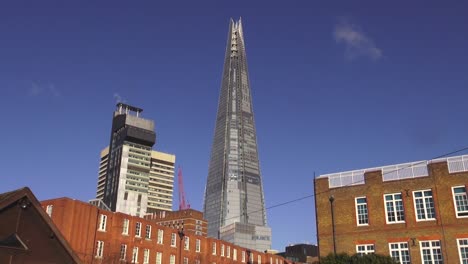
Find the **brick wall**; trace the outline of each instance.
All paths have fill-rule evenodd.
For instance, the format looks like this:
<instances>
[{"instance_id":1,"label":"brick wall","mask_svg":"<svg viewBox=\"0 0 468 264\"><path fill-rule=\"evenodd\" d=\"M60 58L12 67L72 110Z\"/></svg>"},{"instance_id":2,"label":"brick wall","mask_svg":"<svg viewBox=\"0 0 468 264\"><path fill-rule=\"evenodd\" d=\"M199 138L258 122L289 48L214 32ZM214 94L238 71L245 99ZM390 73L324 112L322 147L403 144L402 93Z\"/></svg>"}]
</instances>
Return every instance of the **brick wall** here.
<instances>
[{"instance_id":1,"label":"brick wall","mask_svg":"<svg viewBox=\"0 0 468 264\"><path fill-rule=\"evenodd\" d=\"M261 259L261 263L268 264L279 264L288 263L284 258L275 255L242 248L227 242L203 236L198 236L192 233L186 234L189 239L189 248L180 247L181 241L178 235L178 230L160 225L150 220L119 213L102 210L87 203L67 198L59 198L40 202L45 209L52 204L51 218L80 258L85 263L131 263L133 249L138 246L138 263L143 263L144 249L149 249L149 263L156 263L156 252L162 253L162 263L169 264L171 255L175 256L175 264L182 263L185 257L190 264L198 262L202 264L209 263L248 263L242 261L242 252L251 252L253 256L253 263L258 263L258 255ZM99 231L100 215L107 215L105 231ZM127 245L125 261L119 262L122 243ZM98 241L104 242L102 257L96 258ZM122 235L124 219L129 219L129 230L128 235ZM158 245L157 240L158 230L163 230L163 243ZM136 222L141 223L141 237L136 236ZM151 235L149 239L145 238L146 225L151 226ZM171 246L171 237L174 233L176 237L176 246ZM196 239L200 239L200 252L196 251ZM212 252L213 244L216 244L216 254ZM230 250L229 258L227 252L228 246ZM220 251L224 246L224 254ZM179 253L182 257L179 263ZM238 252L234 258L234 251Z\"/></svg>"},{"instance_id":2,"label":"brick wall","mask_svg":"<svg viewBox=\"0 0 468 264\"><path fill-rule=\"evenodd\" d=\"M451 187L468 185L468 172L456 173L449 174L446 161L428 164L429 177L425 177L383 182L381 171L373 171L365 173L365 184L335 188L329 189L328 178L316 178L315 184L318 238L320 257L333 252L333 243L330 196L333 195L336 253L345 252L351 254L356 253L356 244L375 244L375 253L390 255L389 243L398 242L408 242L412 263L421 263L420 241L427 240L440 240L441 244L444 263L459 263L459 256L456 238L468 238L468 218L456 218L454 202ZM436 219L428 221L416 221L413 191L431 189L433 196ZM386 219L384 194L401 193L403 202L405 218L404 223L387 224ZM366 196L369 215L369 224L365 226L357 226L355 197Z\"/></svg>"}]
</instances>

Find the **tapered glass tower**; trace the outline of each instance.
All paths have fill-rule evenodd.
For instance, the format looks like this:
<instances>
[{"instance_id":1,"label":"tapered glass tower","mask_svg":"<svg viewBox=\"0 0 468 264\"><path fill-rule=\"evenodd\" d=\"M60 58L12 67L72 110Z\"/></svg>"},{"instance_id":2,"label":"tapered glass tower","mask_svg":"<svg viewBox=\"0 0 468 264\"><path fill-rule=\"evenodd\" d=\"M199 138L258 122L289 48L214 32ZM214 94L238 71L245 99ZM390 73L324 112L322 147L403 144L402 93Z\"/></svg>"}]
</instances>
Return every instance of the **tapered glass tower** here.
<instances>
[{"instance_id":1,"label":"tapered glass tower","mask_svg":"<svg viewBox=\"0 0 468 264\"><path fill-rule=\"evenodd\" d=\"M221 88L219 99L215 130L205 194L204 209L204 216L208 221L208 235L222 239L244 247L263 251L271 248L271 230L267 225L264 198L258 156L256 134L247 64L244 38L241 20L236 22L231 19L229 29Z\"/></svg>"}]
</instances>

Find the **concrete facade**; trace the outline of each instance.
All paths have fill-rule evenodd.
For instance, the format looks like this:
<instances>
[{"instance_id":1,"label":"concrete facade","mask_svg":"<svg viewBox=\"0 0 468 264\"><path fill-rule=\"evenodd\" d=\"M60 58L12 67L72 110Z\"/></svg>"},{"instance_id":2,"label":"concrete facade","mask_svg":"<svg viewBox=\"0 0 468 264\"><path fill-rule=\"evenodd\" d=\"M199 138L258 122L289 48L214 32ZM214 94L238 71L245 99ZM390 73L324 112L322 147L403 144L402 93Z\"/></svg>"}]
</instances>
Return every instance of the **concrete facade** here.
<instances>
[{"instance_id":1,"label":"concrete facade","mask_svg":"<svg viewBox=\"0 0 468 264\"><path fill-rule=\"evenodd\" d=\"M373 252L391 256L403 263L422 263L423 258L432 263L463 263L461 258L468 250L468 246L463 245L468 239L468 202L466 194L468 179L468 156L459 156L445 159L414 163L408 165L368 169L320 176L315 181L315 192L319 249L320 257L334 252L334 247L337 253L344 252L351 254L359 252ZM344 186L330 187L338 185L340 180ZM334 218L332 221L332 205ZM465 255L463 261L467 261ZM333 236L333 226L335 231Z\"/></svg>"},{"instance_id":2,"label":"concrete facade","mask_svg":"<svg viewBox=\"0 0 468 264\"><path fill-rule=\"evenodd\" d=\"M151 220L116 212L106 211L87 203L67 198L59 198L40 202L44 209L51 208L50 214L53 221L83 263L160 263L164 264L187 263L195 264L216 263L230 263L283 264L290 263L282 257L267 253L247 249L228 242L187 232L181 241L178 230L157 223Z\"/></svg>"}]
</instances>

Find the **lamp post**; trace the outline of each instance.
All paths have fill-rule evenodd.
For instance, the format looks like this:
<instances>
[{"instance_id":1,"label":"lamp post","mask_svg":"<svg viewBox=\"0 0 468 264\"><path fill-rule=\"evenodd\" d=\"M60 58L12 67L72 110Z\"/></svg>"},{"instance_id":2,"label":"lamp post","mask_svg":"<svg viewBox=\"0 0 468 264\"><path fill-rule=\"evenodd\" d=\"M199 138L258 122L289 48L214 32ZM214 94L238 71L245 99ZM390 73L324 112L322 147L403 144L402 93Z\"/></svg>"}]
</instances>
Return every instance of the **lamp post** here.
<instances>
[{"instance_id":1,"label":"lamp post","mask_svg":"<svg viewBox=\"0 0 468 264\"><path fill-rule=\"evenodd\" d=\"M334 208L333 203L335 199L333 195L330 195L329 199L330 203L331 211L332 229L333 243L333 251L336 256L336 246L335 233L335 229L334 212Z\"/></svg>"},{"instance_id":2,"label":"lamp post","mask_svg":"<svg viewBox=\"0 0 468 264\"><path fill-rule=\"evenodd\" d=\"M182 253L181 255L183 245L182 243L185 236L184 231L183 233L183 229L181 230L179 230L178 233L180 239L179 248L179 264L180 264L184 263L182 261Z\"/></svg>"}]
</instances>

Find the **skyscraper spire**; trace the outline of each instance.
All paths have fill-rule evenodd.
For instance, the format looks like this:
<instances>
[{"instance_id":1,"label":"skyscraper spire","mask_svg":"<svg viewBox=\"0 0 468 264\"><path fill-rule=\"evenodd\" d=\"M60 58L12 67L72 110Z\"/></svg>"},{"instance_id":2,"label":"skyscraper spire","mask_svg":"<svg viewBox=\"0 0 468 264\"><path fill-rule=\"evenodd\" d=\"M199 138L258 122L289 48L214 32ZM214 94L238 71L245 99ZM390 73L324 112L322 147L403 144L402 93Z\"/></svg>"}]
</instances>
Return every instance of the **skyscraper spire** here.
<instances>
[{"instance_id":1,"label":"skyscraper spire","mask_svg":"<svg viewBox=\"0 0 468 264\"><path fill-rule=\"evenodd\" d=\"M259 165L256 134L246 56L245 45L241 20L235 21L231 19L229 29L218 109L207 182L205 192L204 216L208 221L208 235L226 240L245 247L263 251L271 247L271 230L267 225L261 175Z\"/></svg>"}]
</instances>

